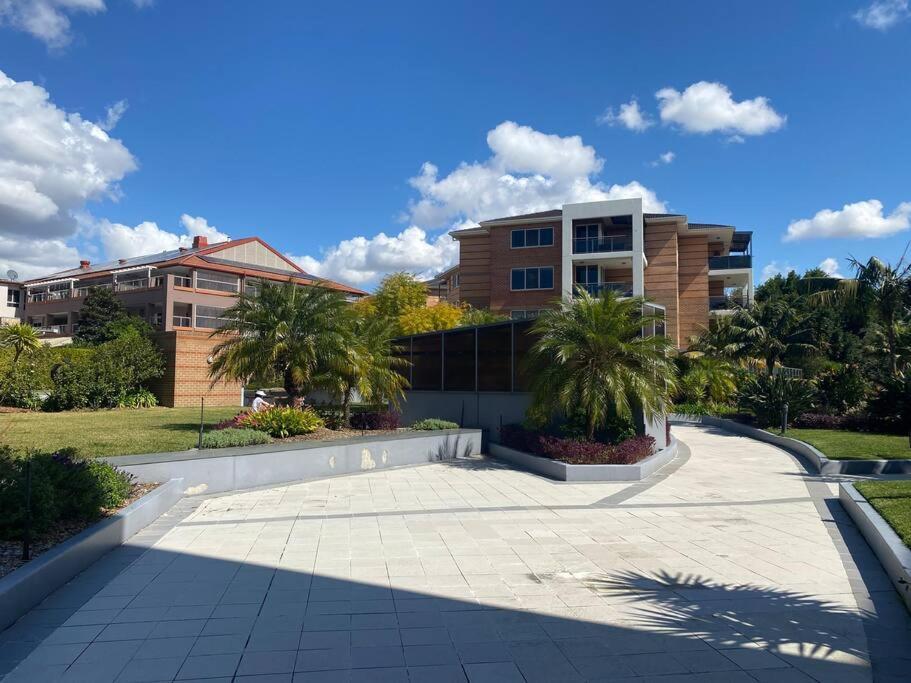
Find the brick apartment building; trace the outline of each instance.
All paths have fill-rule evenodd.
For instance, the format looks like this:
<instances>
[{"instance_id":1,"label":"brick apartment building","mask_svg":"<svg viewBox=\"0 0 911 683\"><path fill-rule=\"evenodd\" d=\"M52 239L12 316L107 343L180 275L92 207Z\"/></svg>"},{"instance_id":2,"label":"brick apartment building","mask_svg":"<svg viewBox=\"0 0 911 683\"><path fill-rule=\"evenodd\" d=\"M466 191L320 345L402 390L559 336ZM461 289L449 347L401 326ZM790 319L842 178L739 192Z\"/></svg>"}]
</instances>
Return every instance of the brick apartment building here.
<instances>
[{"instance_id":1,"label":"brick apartment building","mask_svg":"<svg viewBox=\"0 0 911 683\"><path fill-rule=\"evenodd\" d=\"M195 237L192 247L94 265L83 260L78 267L22 283L19 317L51 336L68 337L78 329L80 309L85 296L92 287L112 288L128 311L150 323L157 331L157 339L166 357L166 374L154 388L162 405L171 406L197 405L203 395L208 405L241 405L242 385L236 382L222 382L210 388L208 368L213 348L219 341L210 334L223 324L222 315L236 300L240 292L253 292L262 281L293 281L301 285L313 284L316 279L257 237L208 244L205 237ZM339 290L351 297L363 296L365 292L339 283L322 281L324 285Z\"/></svg>"},{"instance_id":2,"label":"brick apartment building","mask_svg":"<svg viewBox=\"0 0 911 683\"><path fill-rule=\"evenodd\" d=\"M452 236L460 242L459 268L445 272L448 278L458 277L458 301L518 318L535 317L539 312L582 287L594 294L609 288L625 296L645 296L665 318L665 332L680 348L709 323L710 315L722 315L750 302L753 295L751 232L738 231L732 226L688 222L686 215L643 213L641 198L564 205L562 209L484 221L476 228L453 231Z\"/></svg>"}]
</instances>

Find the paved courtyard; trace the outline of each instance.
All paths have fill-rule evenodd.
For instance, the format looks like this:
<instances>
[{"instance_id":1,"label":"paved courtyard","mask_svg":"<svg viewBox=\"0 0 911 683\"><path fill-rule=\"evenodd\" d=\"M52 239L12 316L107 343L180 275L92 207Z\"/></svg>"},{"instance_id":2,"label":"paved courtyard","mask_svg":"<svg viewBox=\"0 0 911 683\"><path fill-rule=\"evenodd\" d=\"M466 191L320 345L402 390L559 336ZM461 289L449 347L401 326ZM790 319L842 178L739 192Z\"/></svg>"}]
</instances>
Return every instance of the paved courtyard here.
<instances>
[{"instance_id":1,"label":"paved courtyard","mask_svg":"<svg viewBox=\"0 0 911 683\"><path fill-rule=\"evenodd\" d=\"M376 472L187 501L47 600L0 636L0 662L6 681L385 681L552 681L613 680L754 682L908 680L911 673L911 629L907 615L872 554L833 500L834 484L808 478L794 458L771 446L704 427L674 427L674 433L689 447L652 481L630 484L559 484L482 459Z\"/></svg>"}]
</instances>

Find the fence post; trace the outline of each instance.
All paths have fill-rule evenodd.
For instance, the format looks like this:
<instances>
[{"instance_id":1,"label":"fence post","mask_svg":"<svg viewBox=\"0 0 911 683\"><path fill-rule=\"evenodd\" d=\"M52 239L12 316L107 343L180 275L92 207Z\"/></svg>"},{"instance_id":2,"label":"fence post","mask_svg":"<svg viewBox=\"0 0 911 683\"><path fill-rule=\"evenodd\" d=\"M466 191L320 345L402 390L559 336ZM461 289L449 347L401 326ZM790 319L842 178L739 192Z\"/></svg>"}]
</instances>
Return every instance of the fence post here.
<instances>
[{"instance_id":1,"label":"fence post","mask_svg":"<svg viewBox=\"0 0 911 683\"><path fill-rule=\"evenodd\" d=\"M782 434L786 433L787 429L788 417L788 404L784 403L782 408L781 421L781 430Z\"/></svg>"},{"instance_id":2,"label":"fence post","mask_svg":"<svg viewBox=\"0 0 911 683\"><path fill-rule=\"evenodd\" d=\"M31 526L32 518L31 500L32 478L32 458L29 454L26 461L26 476L25 519L23 535L22 561L30 561Z\"/></svg>"},{"instance_id":3,"label":"fence post","mask_svg":"<svg viewBox=\"0 0 911 683\"><path fill-rule=\"evenodd\" d=\"M204 397L201 397L200 422L199 432L198 439L198 449L202 449L203 436L204 428Z\"/></svg>"}]
</instances>

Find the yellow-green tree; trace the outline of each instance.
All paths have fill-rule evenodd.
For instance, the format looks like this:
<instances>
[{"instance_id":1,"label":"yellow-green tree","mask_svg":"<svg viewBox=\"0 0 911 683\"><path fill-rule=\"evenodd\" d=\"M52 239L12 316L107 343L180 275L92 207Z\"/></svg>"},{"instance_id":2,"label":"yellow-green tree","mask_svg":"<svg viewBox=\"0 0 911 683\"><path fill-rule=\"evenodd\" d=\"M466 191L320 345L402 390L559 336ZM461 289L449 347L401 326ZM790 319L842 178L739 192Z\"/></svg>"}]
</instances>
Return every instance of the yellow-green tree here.
<instances>
[{"instance_id":1,"label":"yellow-green tree","mask_svg":"<svg viewBox=\"0 0 911 683\"><path fill-rule=\"evenodd\" d=\"M398 327L401 334L408 335L450 329L458 326L461 322L463 313L462 309L451 304L443 302L433 306L415 307L404 311L398 318Z\"/></svg>"}]
</instances>

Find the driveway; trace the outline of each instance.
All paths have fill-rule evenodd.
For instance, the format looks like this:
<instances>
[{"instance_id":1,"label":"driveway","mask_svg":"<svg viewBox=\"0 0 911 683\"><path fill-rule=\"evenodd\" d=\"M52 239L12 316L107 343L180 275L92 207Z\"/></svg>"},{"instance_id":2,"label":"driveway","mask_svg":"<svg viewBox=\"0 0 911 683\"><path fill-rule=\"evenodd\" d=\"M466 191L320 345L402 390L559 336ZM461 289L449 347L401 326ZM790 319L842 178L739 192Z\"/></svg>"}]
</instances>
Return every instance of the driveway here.
<instances>
[{"instance_id":1,"label":"driveway","mask_svg":"<svg viewBox=\"0 0 911 683\"><path fill-rule=\"evenodd\" d=\"M676 460L648 482L629 484L560 484L483 459L375 472L184 501L168 515L49 598L0 636L0 657L7 681L403 681L553 681L612 680L756 682L906 680L911 667L911 627L907 614L870 551L834 500L834 484L807 477L797 460L777 448L711 428L675 427L674 434L687 445Z\"/></svg>"}]
</instances>

